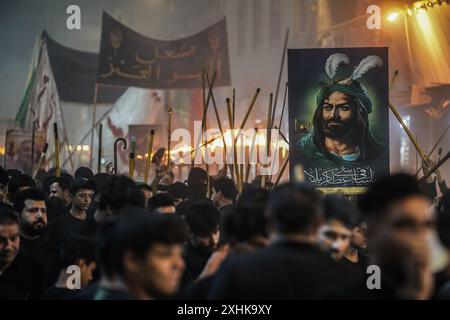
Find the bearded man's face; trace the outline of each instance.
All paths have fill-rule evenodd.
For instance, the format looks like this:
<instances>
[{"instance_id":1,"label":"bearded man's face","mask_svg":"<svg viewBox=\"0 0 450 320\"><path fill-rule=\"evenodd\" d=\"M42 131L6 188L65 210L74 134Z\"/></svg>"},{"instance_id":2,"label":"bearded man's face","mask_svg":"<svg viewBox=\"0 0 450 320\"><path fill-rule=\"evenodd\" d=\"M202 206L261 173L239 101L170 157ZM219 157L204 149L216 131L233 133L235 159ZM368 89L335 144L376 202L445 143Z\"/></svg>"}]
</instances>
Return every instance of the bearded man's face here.
<instances>
[{"instance_id":1,"label":"bearded man's face","mask_svg":"<svg viewBox=\"0 0 450 320\"><path fill-rule=\"evenodd\" d=\"M356 130L356 103L352 98L352 97L341 92L333 92L324 101L322 105L323 128L325 136L336 139L348 137L350 135Z\"/></svg>"}]
</instances>

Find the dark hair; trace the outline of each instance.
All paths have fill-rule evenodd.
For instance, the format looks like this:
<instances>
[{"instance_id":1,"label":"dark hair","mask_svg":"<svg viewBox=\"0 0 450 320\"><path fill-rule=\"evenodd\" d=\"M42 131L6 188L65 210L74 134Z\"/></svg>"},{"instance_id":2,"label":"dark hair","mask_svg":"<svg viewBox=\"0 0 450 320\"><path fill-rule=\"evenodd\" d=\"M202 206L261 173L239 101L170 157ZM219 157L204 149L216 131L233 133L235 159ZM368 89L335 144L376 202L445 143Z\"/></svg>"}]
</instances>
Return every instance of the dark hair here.
<instances>
[{"instance_id":1,"label":"dark hair","mask_svg":"<svg viewBox=\"0 0 450 320\"><path fill-rule=\"evenodd\" d=\"M59 177L55 177L51 183L50 185L56 182L58 185L63 191L71 189L70 188L70 186L72 182L66 177L65 176L61 176Z\"/></svg>"},{"instance_id":2,"label":"dark hair","mask_svg":"<svg viewBox=\"0 0 450 320\"><path fill-rule=\"evenodd\" d=\"M168 192L176 199L180 199L184 200L187 196L187 187L184 183L180 182L176 182L168 186Z\"/></svg>"},{"instance_id":3,"label":"dark hair","mask_svg":"<svg viewBox=\"0 0 450 320\"><path fill-rule=\"evenodd\" d=\"M225 177L221 177L214 181L213 186L215 191L217 192L221 192L226 199L234 201L236 197L237 192L236 189L234 182L229 178Z\"/></svg>"},{"instance_id":4,"label":"dark hair","mask_svg":"<svg viewBox=\"0 0 450 320\"><path fill-rule=\"evenodd\" d=\"M74 196L80 190L87 189L85 190L90 190L94 191L95 189L94 181L83 178L76 178L71 185L69 190L72 195Z\"/></svg>"},{"instance_id":5,"label":"dark hair","mask_svg":"<svg viewBox=\"0 0 450 320\"><path fill-rule=\"evenodd\" d=\"M76 264L78 260L84 259L86 262L88 264L95 260L94 247L93 242L89 238L76 235L72 235L64 239L60 251L60 255L59 264L61 269L66 268L71 265Z\"/></svg>"},{"instance_id":6,"label":"dark hair","mask_svg":"<svg viewBox=\"0 0 450 320\"><path fill-rule=\"evenodd\" d=\"M74 175L74 179L82 177L80 178L92 179L94 175L90 168L84 167L80 167L75 171Z\"/></svg>"},{"instance_id":7,"label":"dark hair","mask_svg":"<svg viewBox=\"0 0 450 320\"><path fill-rule=\"evenodd\" d=\"M141 190L146 190L152 192L153 192L152 187L149 185L145 183L139 183L141 184L137 184L137 187Z\"/></svg>"},{"instance_id":8,"label":"dark hair","mask_svg":"<svg viewBox=\"0 0 450 320\"><path fill-rule=\"evenodd\" d=\"M32 178L32 177L27 174L18 174L20 175L15 175L10 178L8 185L8 194L9 192L12 196L12 200L19 190L20 188L27 187L35 188L36 186L35 182Z\"/></svg>"},{"instance_id":9,"label":"dark hair","mask_svg":"<svg viewBox=\"0 0 450 320\"><path fill-rule=\"evenodd\" d=\"M320 205L321 198L320 194L316 189L309 185L304 184L286 183L273 190L268 202L266 210L269 220L278 232L285 234L307 232L313 225L321 214L321 209Z\"/></svg>"},{"instance_id":10,"label":"dark hair","mask_svg":"<svg viewBox=\"0 0 450 320\"><path fill-rule=\"evenodd\" d=\"M164 148L159 148L154 154L152 158L152 163L156 163L161 161L164 156L166 149Z\"/></svg>"},{"instance_id":11,"label":"dark hair","mask_svg":"<svg viewBox=\"0 0 450 320\"><path fill-rule=\"evenodd\" d=\"M14 211L15 211L20 215L25 206L25 200L45 201L46 197L45 193L41 190L33 188L30 188L18 193L14 198L13 207Z\"/></svg>"},{"instance_id":12,"label":"dark hair","mask_svg":"<svg viewBox=\"0 0 450 320\"><path fill-rule=\"evenodd\" d=\"M219 228L219 214L217 208L213 205L209 203L203 202L198 202L200 203L195 203L187 209L185 216L186 221L190 231L196 236L203 237L208 236Z\"/></svg>"},{"instance_id":13,"label":"dark hair","mask_svg":"<svg viewBox=\"0 0 450 320\"><path fill-rule=\"evenodd\" d=\"M0 168L0 183L5 185L7 184L9 180L9 176L6 170L1 167Z\"/></svg>"},{"instance_id":14,"label":"dark hair","mask_svg":"<svg viewBox=\"0 0 450 320\"><path fill-rule=\"evenodd\" d=\"M437 208L437 229L439 237L443 245L448 249L450 249L450 191L447 191L442 197L439 202Z\"/></svg>"},{"instance_id":15,"label":"dark hair","mask_svg":"<svg viewBox=\"0 0 450 320\"><path fill-rule=\"evenodd\" d=\"M360 148L360 154L359 159L362 160L372 159L378 155L383 149L381 145L377 142L370 131L368 113L356 96L346 94L344 95L349 96L349 102L355 106L355 116L354 120L356 124L356 128L354 135L359 141L358 145ZM323 131L324 124L323 117L323 102L334 92L330 92L317 107L313 117L313 141L315 145L324 156L333 161L333 159L330 154L326 149L324 144L325 138ZM354 85L361 89L361 85L356 81L354 81Z\"/></svg>"},{"instance_id":16,"label":"dark hair","mask_svg":"<svg viewBox=\"0 0 450 320\"><path fill-rule=\"evenodd\" d=\"M207 192L207 186L208 176L205 170L201 168L197 167L195 167L190 170L188 177L188 196L193 199L198 198L202 198L206 196Z\"/></svg>"},{"instance_id":17,"label":"dark hair","mask_svg":"<svg viewBox=\"0 0 450 320\"><path fill-rule=\"evenodd\" d=\"M8 225L19 224L19 219L17 214L11 209L1 206L0 209L0 225Z\"/></svg>"},{"instance_id":18,"label":"dark hair","mask_svg":"<svg viewBox=\"0 0 450 320\"><path fill-rule=\"evenodd\" d=\"M158 243L169 244L183 244L186 240L186 227L181 217L174 215L157 215L149 214L148 211L142 208L133 208L129 207L123 212L115 225L114 230L115 244L117 249L115 250L118 261L118 266L117 271L122 277L124 274L123 255L128 251L132 251L138 257L144 257L153 244Z\"/></svg>"},{"instance_id":19,"label":"dark hair","mask_svg":"<svg viewBox=\"0 0 450 320\"><path fill-rule=\"evenodd\" d=\"M175 205L173 197L169 194L165 193L160 193L153 196L153 197L148 200L148 208L151 213L153 211L160 207L173 206Z\"/></svg>"},{"instance_id":20,"label":"dark hair","mask_svg":"<svg viewBox=\"0 0 450 320\"><path fill-rule=\"evenodd\" d=\"M323 201L324 217L326 221L333 219L338 221L342 223L346 227L350 229L357 225L358 217L358 213L356 209L344 196L340 195L329 194L324 196Z\"/></svg>"},{"instance_id":21,"label":"dark hair","mask_svg":"<svg viewBox=\"0 0 450 320\"><path fill-rule=\"evenodd\" d=\"M144 207L145 199L143 194L136 185L134 181L128 177L122 176L113 176L108 183L103 189L100 195L99 205L99 209L103 211L109 207L112 211L116 213L120 210L128 206Z\"/></svg>"},{"instance_id":22,"label":"dark hair","mask_svg":"<svg viewBox=\"0 0 450 320\"><path fill-rule=\"evenodd\" d=\"M14 177L12 176L20 175L22 174L20 170L16 169L7 169L6 171L9 177Z\"/></svg>"},{"instance_id":23,"label":"dark hair","mask_svg":"<svg viewBox=\"0 0 450 320\"><path fill-rule=\"evenodd\" d=\"M227 211L222 218L222 226L221 233L225 233L222 237L226 239L226 242L239 242L250 241L258 236L268 237L267 220L263 208L250 208L250 206L236 206L231 210Z\"/></svg>"},{"instance_id":24,"label":"dark hair","mask_svg":"<svg viewBox=\"0 0 450 320\"><path fill-rule=\"evenodd\" d=\"M93 179L95 187L95 192L97 193L101 193L102 191L109 182L112 177L112 176L106 173L102 173L102 172L94 175Z\"/></svg>"},{"instance_id":25,"label":"dark hair","mask_svg":"<svg viewBox=\"0 0 450 320\"><path fill-rule=\"evenodd\" d=\"M108 219L100 225L99 231L95 234L94 243L95 255L102 273L111 278L117 271L117 267L118 263L117 256L115 250L117 250L117 245L115 242L115 236L114 232L116 227L117 220L116 216Z\"/></svg>"},{"instance_id":26,"label":"dark hair","mask_svg":"<svg viewBox=\"0 0 450 320\"><path fill-rule=\"evenodd\" d=\"M366 220L376 217L381 217L385 213L384 210L388 205L412 196L420 196L427 197L421 189L417 181L410 175L402 173L398 173L393 175L379 178L374 183L360 199L359 198L358 204L360 211Z\"/></svg>"}]
</instances>

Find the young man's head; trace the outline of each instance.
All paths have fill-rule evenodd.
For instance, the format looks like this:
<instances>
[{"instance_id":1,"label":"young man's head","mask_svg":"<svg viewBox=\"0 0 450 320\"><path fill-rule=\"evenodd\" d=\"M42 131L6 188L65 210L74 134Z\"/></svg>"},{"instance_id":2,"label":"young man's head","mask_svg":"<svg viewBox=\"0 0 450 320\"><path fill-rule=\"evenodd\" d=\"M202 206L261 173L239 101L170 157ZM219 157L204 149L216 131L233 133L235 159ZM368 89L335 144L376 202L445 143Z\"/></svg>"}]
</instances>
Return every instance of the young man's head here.
<instances>
[{"instance_id":1,"label":"young man's head","mask_svg":"<svg viewBox=\"0 0 450 320\"><path fill-rule=\"evenodd\" d=\"M139 207L145 207L145 198L143 193L138 188L133 180L124 176L113 176L108 182L108 184L102 189L99 201L99 210L111 214L115 214L125 208L130 206Z\"/></svg>"},{"instance_id":2,"label":"young man's head","mask_svg":"<svg viewBox=\"0 0 450 320\"><path fill-rule=\"evenodd\" d=\"M121 215L120 220L115 226L114 235L117 248L116 253L118 260L117 273L125 282L130 292L140 299L147 299L158 298L173 295L178 289L184 267L184 262L182 256L183 244L186 238L185 225L180 217L176 215L149 215L147 210L140 208L127 208L131 213Z\"/></svg>"},{"instance_id":3,"label":"young man's head","mask_svg":"<svg viewBox=\"0 0 450 320\"><path fill-rule=\"evenodd\" d=\"M17 215L11 210L6 208L1 208L0 211L0 268L1 268L12 263L16 257L19 251L20 245L19 222Z\"/></svg>"},{"instance_id":4,"label":"young man's head","mask_svg":"<svg viewBox=\"0 0 450 320\"><path fill-rule=\"evenodd\" d=\"M7 187L9 179L9 177L6 171L1 166L0 169L0 203L3 202L7 192Z\"/></svg>"},{"instance_id":5,"label":"young man's head","mask_svg":"<svg viewBox=\"0 0 450 320\"><path fill-rule=\"evenodd\" d=\"M71 183L70 180L65 177L61 176L62 177L56 177L51 181L54 181L50 184L49 191L49 199L53 201L58 202L65 206L69 205L71 201L70 192L70 187Z\"/></svg>"},{"instance_id":6,"label":"young man's head","mask_svg":"<svg viewBox=\"0 0 450 320\"><path fill-rule=\"evenodd\" d=\"M89 207L91 203L92 199L94 195L94 185L93 181L83 178L76 178L72 184L70 188L70 192L72 204L72 210L81 211L86 211Z\"/></svg>"},{"instance_id":7,"label":"young man's head","mask_svg":"<svg viewBox=\"0 0 450 320\"><path fill-rule=\"evenodd\" d=\"M96 268L96 262L94 252L94 246L91 240L87 238L79 236L71 236L64 240L61 248L60 257L60 271L68 274L68 268L71 266L77 266L80 271L80 285L81 289L86 287L93 278L93 274Z\"/></svg>"},{"instance_id":8,"label":"young man's head","mask_svg":"<svg viewBox=\"0 0 450 320\"><path fill-rule=\"evenodd\" d=\"M212 199L215 206L219 207L233 203L237 194L236 189L234 182L229 178L225 177L221 177L213 182L213 192Z\"/></svg>"},{"instance_id":9,"label":"young man's head","mask_svg":"<svg viewBox=\"0 0 450 320\"><path fill-rule=\"evenodd\" d=\"M198 167L195 167L190 170L188 177L188 197L192 199L201 198L206 197L207 191L208 180L208 176L207 172L203 169Z\"/></svg>"},{"instance_id":10,"label":"young man's head","mask_svg":"<svg viewBox=\"0 0 450 320\"><path fill-rule=\"evenodd\" d=\"M337 195L326 195L323 200L324 222L319 231L319 242L322 247L329 252L334 259L338 259L342 258L351 245L352 231L356 214L355 210L350 202L345 197Z\"/></svg>"},{"instance_id":11,"label":"young man's head","mask_svg":"<svg viewBox=\"0 0 450 320\"><path fill-rule=\"evenodd\" d=\"M27 174L18 174L11 177L10 178L8 184L8 193L7 197L9 202L13 203L16 194L28 188L36 188L36 184L32 177Z\"/></svg>"},{"instance_id":12,"label":"young man's head","mask_svg":"<svg viewBox=\"0 0 450 320\"><path fill-rule=\"evenodd\" d=\"M218 245L220 232L219 231L219 214L217 208L213 205L208 203L200 202L195 204L194 204L187 209L185 216L186 220L191 236L191 240L194 245L209 251L213 251Z\"/></svg>"},{"instance_id":13,"label":"young man's head","mask_svg":"<svg viewBox=\"0 0 450 320\"><path fill-rule=\"evenodd\" d=\"M14 210L19 214L20 220L20 228L23 236L34 237L39 236L46 227L47 225L47 210L45 201L46 197L44 192L38 189L31 188L23 191L16 195L13 206Z\"/></svg>"},{"instance_id":14,"label":"young man's head","mask_svg":"<svg viewBox=\"0 0 450 320\"><path fill-rule=\"evenodd\" d=\"M315 241L317 238L317 232L320 226L322 219L321 196L317 190L310 186L303 184L286 183L274 189L269 199L266 212L274 233L280 236L287 237L291 236L308 238Z\"/></svg>"},{"instance_id":15,"label":"young man's head","mask_svg":"<svg viewBox=\"0 0 450 320\"><path fill-rule=\"evenodd\" d=\"M369 245L376 236L382 236L390 232L406 232L413 233L417 236L428 236L433 228L433 213L430 209L431 205L430 201L420 188L416 180L411 176L404 174L395 174L390 176L379 178L360 199L359 203L359 207L362 214L367 223L367 234Z\"/></svg>"},{"instance_id":16,"label":"young man's head","mask_svg":"<svg viewBox=\"0 0 450 320\"><path fill-rule=\"evenodd\" d=\"M187 187L184 183L180 182L176 182L168 186L168 192L172 195L174 199L175 205L177 205L186 199L187 195Z\"/></svg>"},{"instance_id":17,"label":"young man's head","mask_svg":"<svg viewBox=\"0 0 450 320\"><path fill-rule=\"evenodd\" d=\"M148 208L150 212L163 213L165 213L170 214L175 213L175 205L173 197L170 194L166 193L159 193L149 199L148 204Z\"/></svg>"}]
</instances>

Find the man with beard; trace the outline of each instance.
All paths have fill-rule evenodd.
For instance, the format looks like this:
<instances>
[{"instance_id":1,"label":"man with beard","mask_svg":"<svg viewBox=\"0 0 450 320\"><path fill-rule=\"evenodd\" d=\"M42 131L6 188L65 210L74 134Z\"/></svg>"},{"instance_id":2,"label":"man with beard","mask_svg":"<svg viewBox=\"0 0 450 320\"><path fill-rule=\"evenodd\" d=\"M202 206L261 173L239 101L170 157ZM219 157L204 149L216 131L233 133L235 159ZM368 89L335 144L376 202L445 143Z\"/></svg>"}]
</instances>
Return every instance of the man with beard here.
<instances>
[{"instance_id":1,"label":"man with beard","mask_svg":"<svg viewBox=\"0 0 450 320\"><path fill-rule=\"evenodd\" d=\"M301 151L303 157L307 164L331 168L341 164L350 165L359 165L363 162L377 158L383 153L383 148L374 138L369 128L368 116L372 111L372 103L367 91L356 79L360 78L363 74L372 68L382 64L381 58L371 55L362 61L350 78L339 81L334 80L335 73L327 72L328 76L333 82L319 91L316 97L317 108L313 117L313 130L297 142L297 146ZM333 54L328 60L333 60ZM338 63L335 68L339 67Z\"/></svg>"},{"instance_id":2,"label":"man with beard","mask_svg":"<svg viewBox=\"0 0 450 320\"><path fill-rule=\"evenodd\" d=\"M38 299L42 293L43 285L42 287L43 273L39 264L33 260L23 255L19 252L20 246L19 222L17 216L13 211L3 207L0 211L0 300L19 300Z\"/></svg>"},{"instance_id":3,"label":"man with beard","mask_svg":"<svg viewBox=\"0 0 450 320\"><path fill-rule=\"evenodd\" d=\"M20 220L20 239L21 243L20 250L21 254L34 260L40 263L45 270L51 256L52 252L45 236L45 233L47 225L47 212L45 200L46 198L44 193L37 189L32 188L23 191L16 196L14 203L14 210L19 214Z\"/></svg>"}]
</instances>

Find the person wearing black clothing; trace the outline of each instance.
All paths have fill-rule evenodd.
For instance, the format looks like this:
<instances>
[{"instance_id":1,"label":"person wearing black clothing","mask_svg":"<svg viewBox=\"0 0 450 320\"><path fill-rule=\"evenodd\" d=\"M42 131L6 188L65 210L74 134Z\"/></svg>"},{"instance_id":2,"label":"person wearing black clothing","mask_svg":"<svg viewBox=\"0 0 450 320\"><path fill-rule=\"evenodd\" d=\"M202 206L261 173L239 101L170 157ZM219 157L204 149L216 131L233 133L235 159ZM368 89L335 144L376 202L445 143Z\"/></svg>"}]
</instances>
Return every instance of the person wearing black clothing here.
<instances>
[{"instance_id":1,"label":"person wearing black clothing","mask_svg":"<svg viewBox=\"0 0 450 320\"><path fill-rule=\"evenodd\" d=\"M45 193L41 190L30 188L19 193L15 198L14 205L14 210L20 215L20 235L21 239L20 252L21 254L34 260L40 264L44 270L46 270L50 259L53 254L52 248L49 244L46 236L47 224L47 212L45 200Z\"/></svg>"},{"instance_id":2,"label":"person wearing black clothing","mask_svg":"<svg viewBox=\"0 0 450 320\"><path fill-rule=\"evenodd\" d=\"M20 239L19 222L17 216L12 210L3 209L0 210L0 300L27 300L38 299L42 293L44 274L40 265L33 260L20 254Z\"/></svg>"},{"instance_id":3,"label":"person wearing black clothing","mask_svg":"<svg viewBox=\"0 0 450 320\"><path fill-rule=\"evenodd\" d=\"M24 174L20 173L10 177L8 184L8 191L6 199L11 205L14 201L14 197L17 195L16 194L28 188L36 188L36 184L32 177L27 174Z\"/></svg>"},{"instance_id":4,"label":"person wearing black clothing","mask_svg":"<svg viewBox=\"0 0 450 320\"><path fill-rule=\"evenodd\" d=\"M168 193L172 195L174 199L175 205L177 205L186 199L187 195L187 187L184 183L180 182L176 182L168 186Z\"/></svg>"},{"instance_id":5,"label":"person wearing black clothing","mask_svg":"<svg viewBox=\"0 0 450 320\"><path fill-rule=\"evenodd\" d=\"M226 212L231 210L235 201L236 196L237 192L234 182L230 178L224 177L220 177L213 182L213 192L212 199L213 203L218 209L221 216Z\"/></svg>"},{"instance_id":6,"label":"person wearing black clothing","mask_svg":"<svg viewBox=\"0 0 450 320\"><path fill-rule=\"evenodd\" d=\"M351 204L344 196L338 195L326 195L323 200L324 222L319 231L319 243L324 250L330 253L331 256L336 260L342 259L350 247L350 244L355 214L353 214L354 209Z\"/></svg>"},{"instance_id":7,"label":"person wearing black clothing","mask_svg":"<svg viewBox=\"0 0 450 320\"><path fill-rule=\"evenodd\" d=\"M92 280L93 274L96 268L96 263L94 255L94 249L92 241L86 238L78 236L70 236L64 240L61 250L59 261L60 271L57 281L49 288L45 292L42 297L43 300L75 300L83 289L86 288L90 281Z\"/></svg>"},{"instance_id":8,"label":"person wearing black clothing","mask_svg":"<svg viewBox=\"0 0 450 320\"><path fill-rule=\"evenodd\" d=\"M229 262L215 281L208 296L209 299L252 299L256 300L277 299L314 299L319 298L332 288L339 285L347 277L346 270L335 262L331 257L319 248L317 236L322 218L320 207L320 193L308 185L287 183L276 188L270 196L266 211L272 228L272 240L269 246L254 253L236 258Z\"/></svg>"},{"instance_id":9,"label":"person wearing black clothing","mask_svg":"<svg viewBox=\"0 0 450 320\"><path fill-rule=\"evenodd\" d=\"M268 229L267 220L264 214L265 208L265 202L255 203L250 202L240 206L236 206L222 217L221 242L221 247L212 254L206 266L197 280L186 287L181 296L181 298L187 299L202 300L206 299L215 279L220 276L228 262L236 257L249 254L265 247L268 242Z\"/></svg>"},{"instance_id":10,"label":"person wearing black clothing","mask_svg":"<svg viewBox=\"0 0 450 320\"><path fill-rule=\"evenodd\" d=\"M135 299L143 300L169 297L176 293L184 267L182 256L182 244L186 239L185 225L180 217L176 215L148 214L147 209L130 207L116 217L117 221L105 224L102 230L108 239L99 253L101 269L109 275L107 281L101 281L94 296L94 300Z\"/></svg>"},{"instance_id":11,"label":"person wearing black clothing","mask_svg":"<svg viewBox=\"0 0 450 320\"><path fill-rule=\"evenodd\" d=\"M69 213L59 217L52 222L49 227L49 241L55 246L61 244L65 237L73 231L71 229L83 223L87 216L87 211L90 206L93 195L94 189L93 181L82 178L79 178L74 180L70 188L72 203L71 209Z\"/></svg>"},{"instance_id":12,"label":"person wearing black clothing","mask_svg":"<svg viewBox=\"0 0 450 320\"><path fill-rule=\"evenodd\" d=\"M212 204L202 203L198 203L191 206L186 213L185 217L190 233L190 238L186 246L185 254L186 272L191 279L195 280L200 274L205 266L213 251L217 248L219 240L219 215L217 209Z\"/></svg>"},{"instance_id":13,"label":"person wearing black clothing","mask_svg":"<svg viewBox=\"0 0 450 320\"><path fill-rule=\"evenodd\" d=\"M427 194L420 187L414 177L401 173L379 178L358 201L358 206L363 218L367 224L367 233L368 253L372 261L381 268L381 290L370 290L366 285L367 275L343 285L341 292L336 294L333 298L346 299L423 299L429 297L430 293L429 277L430 273L428 259L429 249L428 240L433 230L433 214L429 209L431 204Z\"/></svg>"},{"instance_id":14,"label":"person wearing black clothing","mask_svg":"<svg viewBox=\"0 0 450 320\"><path fill-rule=\"evenodd\" d=\"M99 187L96 186L97 191L96 198L98 197L98 203L95 210L79 225L74 228L77 232L79 234L86 236L93 237L95 233L99 228L102 223L112 216L117 214L126 208L131 206L138 207L144 207L145 202L145 198L143 194L136 185L133 180L125 176L111 176L107 178L104 177L103 183L98 183Z\"/></svg>"},{"instance_id":15,"label":"person wearing black clothing","mask_svg":"<svg viewBox=\"0 0 450 320\"><path fill-rule=\"evenodd\" d=\"M176 210L177 213L183 216L192 205L200 202L205 203L212 204L212 200L207 197L208 185L208 176L205 170L199 167L195 167L190 170L188 177L187 195L187 199L177 205Z\"/></svg>"}]
</instances>

